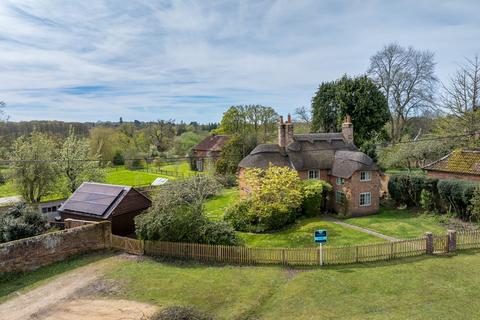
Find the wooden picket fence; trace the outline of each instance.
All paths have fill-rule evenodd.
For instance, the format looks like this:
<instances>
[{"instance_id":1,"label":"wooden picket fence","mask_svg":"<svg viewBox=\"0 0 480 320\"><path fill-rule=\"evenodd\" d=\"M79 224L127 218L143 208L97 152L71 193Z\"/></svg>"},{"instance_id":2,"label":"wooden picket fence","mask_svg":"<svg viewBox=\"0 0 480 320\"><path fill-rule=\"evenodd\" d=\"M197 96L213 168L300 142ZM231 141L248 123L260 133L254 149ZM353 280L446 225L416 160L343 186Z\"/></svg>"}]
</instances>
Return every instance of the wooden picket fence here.
<instances>
[{"instance_id":1,"label":"wooden picket fence","mask_svg":"<svg viewBox=\"0 0 480 320\"><path fill-rule=\"evenodd\" d=\"M200 261L250 265L261 264L294 265L312 266L317 265L336 265L390 260L408 257L426 255L428 251L427 237L423 237L389 242L351 246L324 246L321 253L319 248L257 248L238 246L208 245L204 244L155 241L146 241L112 235L111 240L112 248L121 250L134 254L143 254L151 256ZM456 250L463 249L480 248L480 231L466 231L456 233ZM433 235L431 244L434 254L448 253L451 245L449 235Z\"/></svg>"}]
</instances>

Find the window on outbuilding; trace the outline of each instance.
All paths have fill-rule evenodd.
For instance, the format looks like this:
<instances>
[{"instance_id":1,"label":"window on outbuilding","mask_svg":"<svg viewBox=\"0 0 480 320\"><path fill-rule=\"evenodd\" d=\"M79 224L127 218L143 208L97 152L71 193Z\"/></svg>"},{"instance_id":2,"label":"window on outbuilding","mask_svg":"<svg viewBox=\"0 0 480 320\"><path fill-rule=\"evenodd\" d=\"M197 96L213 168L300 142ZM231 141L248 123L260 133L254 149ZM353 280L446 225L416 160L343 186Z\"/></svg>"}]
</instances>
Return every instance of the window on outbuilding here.
<instances>
[{"instance_id":1,"label":"window on outbuilding","mask_svg":"<svg viewBox=\"0 0 480 320\"><path fill-rule=\"evenodd\" d=\"M360 181L371 181L371 172L369 171L361 171L360 174Z\"/></svg>"},{"instance_id":2,"label":"window on outbuilding","mask_svg":"<svg viewBox=\"0 0 480 320\"><path fill-rule=\"evenodd\" d=\"M366 192L364 193L360 193L359 204L361 206L370 206L371 204L371 194L370 192Z\"/></svg>"},{"instance_id":3,"label":"window on outbuilding","mask_svg":"<svg viewBox=\"0 0 480 320\"><path fill-rule=\"evenodd\" d=\"M308 173L308 178L311 179L319 179L320 177L319 170L309 170Z\"/></svg>"},{"instance_id":4,"label":"window on outbuilding","mask_svg":"<svg viewBox=\"0 0 480 320\"><path fill-rule=\"evenodd\" d=\"M203 160L199 159L200 160L196 160L196 169L199 171L203 171Z\"/></svg>"}]
</instances>

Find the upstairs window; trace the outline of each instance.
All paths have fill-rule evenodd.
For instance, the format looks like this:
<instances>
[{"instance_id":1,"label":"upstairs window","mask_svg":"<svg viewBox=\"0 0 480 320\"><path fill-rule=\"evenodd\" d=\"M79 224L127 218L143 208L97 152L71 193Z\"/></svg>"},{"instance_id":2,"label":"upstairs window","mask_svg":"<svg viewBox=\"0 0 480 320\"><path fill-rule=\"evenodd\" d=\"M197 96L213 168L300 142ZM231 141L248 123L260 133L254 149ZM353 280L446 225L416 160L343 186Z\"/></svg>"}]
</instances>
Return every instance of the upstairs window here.
<instances>
[{"instance_id":1,"label":"upstairs window","mask_svg":"<svg viewBox=\"0 0 480 320\"><path fill-rule=\"evenodd\" d=\"M360 174L360 181L371 181L371 172L369 171L361 171Z\"/></svg>"},{"instance_id":2,"label":"upstairs window","mask_svg":"<svg viewBox=\"0 0 480 320\"><path fill-rule=\"evenodd\" d=\"M361 206L370 206L371 204L371 193L369 192L365 192L367 193L360 193L359 204Z\"/></svg>"},{"instance_id":3,"label":"upstairs window","mask_svg":"<svg viewBox=\"0 0 480 320\"><path fill-rule=\"evenodd\" d=\"M343 185L345 184L345 180L346 179L342 178L337 177L336 180L336 184L339 185Z\"/></svg>"},{"instance_id":4,"label":"upstairs window","mask_svg":"<svg viewBox=\"0 0 480 320\"><path fill-rule=\"evenodd\" d=\"M308 179L319 179L320 177L319 170L309 170L308 173Z\"/></svg>"}]
</instances>

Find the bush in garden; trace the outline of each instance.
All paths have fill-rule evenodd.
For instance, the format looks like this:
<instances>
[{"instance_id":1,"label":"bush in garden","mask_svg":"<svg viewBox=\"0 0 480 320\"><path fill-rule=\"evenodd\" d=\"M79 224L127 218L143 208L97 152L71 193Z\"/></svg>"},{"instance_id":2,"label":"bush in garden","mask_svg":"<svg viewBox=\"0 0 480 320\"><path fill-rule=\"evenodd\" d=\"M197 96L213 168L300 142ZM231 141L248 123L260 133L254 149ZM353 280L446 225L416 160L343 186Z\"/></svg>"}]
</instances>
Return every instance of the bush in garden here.
<instances>
[{"instance_id":1,"label":"bush in garden","mask_svg":"<svg viewBox=\"0 0 480 320\"><path fill-rule=\"evenodd\" d=\"M205 313L191 307L177 306L171 306L157 313L150 318L150 320L213 320L213 318Z\"/></svg>"},{"instance_id":2,"label":"bush in garden","mask_svg":"<svg viewBox=\"0 0 480 320\"><path fill-rule=\"evenodd\" d=\"M232 224L236 230L254 232L260 232L279 229L288 224L293 223L298 215L303 198L302 187L301 181L296 171L286 167L281 167L271 166L266 169L247 169L245 172L245 181L252 191L249 195L248 199L245 199L227 209L224 219Z\"/></svg>"},{"instance_id":3,"label":"bush in garden","mask_svg":"<svg viewBox=\"0 0 480 320\"><path fill-rule=\"evenodd\" d=\"M478 185L473 183L461 180L440 180L438 183L438 190L439 196L445 208L448 212L452 212L460 218L465 219L470 219L471 199L473 198L475 189Z\"/></svg>"},{"instance_id":4,"label":"bush in garden","mask_svg":"<svg viewBox=\"0 0 480 320\"><path fill-rule=\"evenodd\" d=\"M421 195L423 189L430 193L435 200L437 193L437 185L438 179L431 178L418 175L397 174L390 177L388 185L388 188L390 196L397 204L404 204L410 207L417 207L421 206Z\"/></svg>"},{"instance_id":5,"label":"bush in garden","mask_svg":"<svg viewBox=\"0 0 480 320\"><path fill-rule=\"evenodd\" d=\"M235 174L227 173L225 174L216 174L215 177L218 183L220 183L223 187L227 188L231 188L237 186L238 184L237 176Z\"/></svg>"},{"instance_id":6,"label":"bush in garden","mask_svg":"<svg viewBox=\"0 0 480 320\"><path fill-rule=\"evenodd\" d=\"M112 161L113 165L117 166L126 164L125 163L125 159L123 153L119 150L117 150L114 155Z\"/></svg>"},{"instance_id":7,"label":"bush in garden","mask_svg":"<svg viewBox=\"0 0 480 320\"><path fill-rule=\"evenodd\" d=\"M3 175L1 171L0 173L0 185L4 185L5 184L7 180L4 174Z\"/></svg>"},{"instance_id":8,"label":"bush in garden","mask_svg":"<svg viewBox=\"0 0 480 320\"><path fill-rule=\"evenodd\" d=\"M423 209L427 212L431 212L435 210L437 206L436 205L435 201L434 196L431 191L429 191L425 189L424 188L421 192L420 199L420 204L422 209Z\"/></svg>"},{"instance_id":9,"label":"bush in garden","mask_svg":"<svg viewBox=\"0 0 480 320\"><path fill-rule=\"evenodd\" d=\"M303 195L302 210L302 214L309 217L315 216L321 213L322 208L327 192L330 192L332 190L332 186L328 183L324 181L320 180L305 180L302 182L303 186Z\"/></svg>"},{"instance_id":10,"label":"bush in garden","mask_svg":"<svg viewBox=\"0 0 480 320\"><path fill-rule=\"evenodd\" d=\"M235 230L249 232L256 232L256 225L258 225L258 215L252 210L253 206L253 201L250 199L246 199L237 202L229 206L226 210L224 216L224 220L231 223Z\"/></svg>"},{"instance_id":11,"label":"bush in garden","mask_svg":"<svg viewBox=\"0 0 480 320\"><path fill-rule=\"evenodd\" d=\"M0 243L11 241L34 236L43 233L48 229L48 225L44 216L37 212L29 209L24 203L14 205L7 213L0 215Z\"/></svg>"},{"instance_id":12,"label":"bush in garden","mask_svg":"<svg viewBox=\"0 0 480 320\"><path fill-rule=\"evenodd\" d=\"M480 186L477 186L474 191L473 195L470 201L470 209L471 217L477 221L479 221L480 219Z\"/></svg>"},{"instance_id":13,"label":"bush in garden","mask_svg":"<svg viewBox=\"0 0 480 320\"><path fill-rule=\"evenodd\" d=\"M139 215L135 219L136 233L138 238L146 240L156 240L177 242L200 243L232 245L236 245L238 242L233 229L224 223L214 222L209 221L204 212L204 208L203 204L206 198L216 193L219 187L215 180L211 177L199 175L189 179L176 181L168 184L163 187L157 195L153 202L152 207L144 214Z\"/></svg>"}]
</instances>

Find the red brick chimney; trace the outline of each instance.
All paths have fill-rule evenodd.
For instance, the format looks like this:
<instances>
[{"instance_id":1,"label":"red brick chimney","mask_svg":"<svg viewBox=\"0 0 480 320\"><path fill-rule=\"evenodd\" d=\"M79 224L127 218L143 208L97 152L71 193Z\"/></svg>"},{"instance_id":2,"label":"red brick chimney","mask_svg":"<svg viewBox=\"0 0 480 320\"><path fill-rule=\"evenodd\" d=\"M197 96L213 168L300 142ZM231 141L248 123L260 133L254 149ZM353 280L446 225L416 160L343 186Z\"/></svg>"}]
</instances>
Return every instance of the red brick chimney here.
<instances>
[{"instance_id":1,"label":"red brick chimney","mask_svg":"<svg viewBox=\"0 0 480 320\"><path fill-rule=\"evenodd\" d=\"M350 115L347 115L342 125L342 134L346 142L350 144L353 144L354 139L353 138L353 126Z\"/></svg>"},{"instance_id":2,"label":"red brick chimney","mask_svg":"<svg viewBox=\"0 0 480 320\"><path fill-rule=\"evenodd\" d=\"M280 116L278 122L278 145L283 148L284 148L290 144L293 140L293 124L290 113L289 115L288 113L287 121L285 123L283 120L283 116Z\"/></svg>"}]
</instances>

